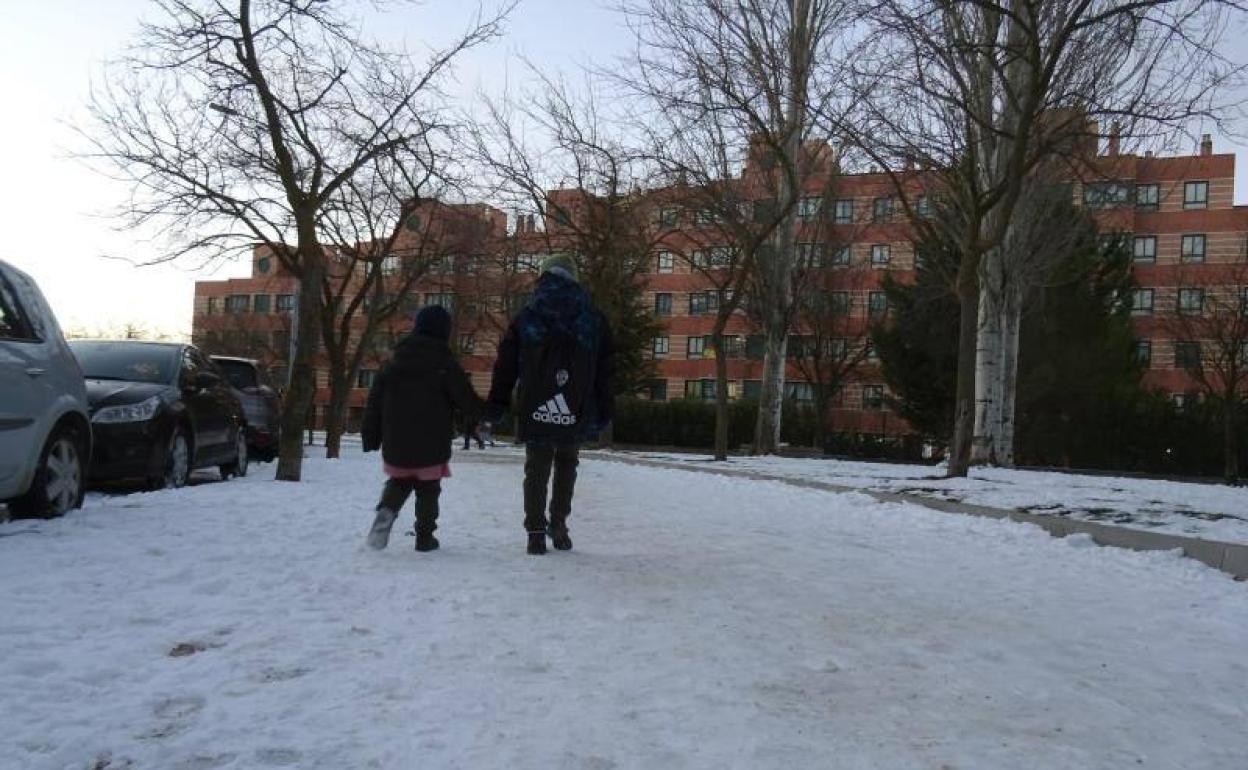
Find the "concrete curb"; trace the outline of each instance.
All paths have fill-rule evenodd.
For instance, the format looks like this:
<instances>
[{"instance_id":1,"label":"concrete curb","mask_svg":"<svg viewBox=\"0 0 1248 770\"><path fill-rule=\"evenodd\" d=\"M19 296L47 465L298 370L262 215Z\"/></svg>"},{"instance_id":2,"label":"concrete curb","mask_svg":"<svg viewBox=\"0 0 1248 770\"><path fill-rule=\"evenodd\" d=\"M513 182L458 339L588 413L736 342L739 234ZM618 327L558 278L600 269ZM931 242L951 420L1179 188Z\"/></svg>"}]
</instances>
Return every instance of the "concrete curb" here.
<instances>
[{"instance_id":1,"label":"concrete curb","mask_svg":"<svg viewBox=\"0 0 1248 770\"><path fill-rule=\"evenodd\" d=\"M583 452L585 456L613 462L757 480L774 481L797 487L840 493L855 493L864 494L882 502L909 503L944 512L1000 519L1032 524L1059 538L1074 534L1088 534L1098 545L1118 547L1141 551L1181 549L1184 555L1230 574L1238 580L1248 580L1248 545L1180 536L1055 516L1039 515L1022 511L935 499L912 494L877 491L820 481L796 479L753 471L713 467L701 467L693 464L636 457L591 450Z\"/></svg>"}]
</instances>

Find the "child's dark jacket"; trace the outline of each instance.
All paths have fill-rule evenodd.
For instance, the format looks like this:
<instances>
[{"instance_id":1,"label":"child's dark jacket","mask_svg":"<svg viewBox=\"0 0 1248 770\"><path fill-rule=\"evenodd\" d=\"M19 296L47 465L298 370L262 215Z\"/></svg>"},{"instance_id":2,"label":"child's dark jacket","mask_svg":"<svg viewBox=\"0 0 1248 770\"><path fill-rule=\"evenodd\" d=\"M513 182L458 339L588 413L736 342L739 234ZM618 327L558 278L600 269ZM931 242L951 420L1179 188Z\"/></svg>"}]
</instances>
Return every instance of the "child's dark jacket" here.
<instances>
[{"instance_id":1,"label":"child's dark jacket","mask_svg":"<svg viewBox=\"0 0 1248 770\"><path fill-rule=\"evenodd\" d=\"M390 363L377 376L370 390L361 430L364 452L381 449L385 463L396 467L416 468L449 462L457 409L470 421L475 421L480 413L482 404L465 372L455 359L446 342L430 337L411 334L399 342Z\"/></svg>"}]
</instances>

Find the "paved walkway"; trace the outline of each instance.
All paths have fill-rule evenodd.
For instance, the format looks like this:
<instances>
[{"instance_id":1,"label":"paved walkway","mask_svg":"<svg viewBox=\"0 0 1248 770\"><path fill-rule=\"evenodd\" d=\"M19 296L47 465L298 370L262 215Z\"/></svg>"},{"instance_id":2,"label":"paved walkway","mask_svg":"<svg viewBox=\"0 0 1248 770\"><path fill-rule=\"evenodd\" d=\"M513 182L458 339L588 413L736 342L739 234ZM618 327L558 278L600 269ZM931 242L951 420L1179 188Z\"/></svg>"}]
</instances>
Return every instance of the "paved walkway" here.
<instances>
[{"instance_id":1,"label":"paved walkway","mask_svg":"<svg viewBox=\"0 0 1248 770\"><path fill-rule=\"evenodd\" d=\"M797 487L864 494L881 501L910 503L945 512L993 518L1003 518L1035 525L1058 537L1081 533L1089 535L1098 545L1121 547L1136 550L1182 550L1184 555L1226 572L1240 580L1248 580L1248 545L1165 534L1101 523L1028 513L1023 511L941 500L919 495L870 490L822 481L799 479L753 471L722 467L709 463L704 466L627 455L619 452L587 450L582 455L606 461L725 476L777 482Z\"/></svg>"}]
</instances>

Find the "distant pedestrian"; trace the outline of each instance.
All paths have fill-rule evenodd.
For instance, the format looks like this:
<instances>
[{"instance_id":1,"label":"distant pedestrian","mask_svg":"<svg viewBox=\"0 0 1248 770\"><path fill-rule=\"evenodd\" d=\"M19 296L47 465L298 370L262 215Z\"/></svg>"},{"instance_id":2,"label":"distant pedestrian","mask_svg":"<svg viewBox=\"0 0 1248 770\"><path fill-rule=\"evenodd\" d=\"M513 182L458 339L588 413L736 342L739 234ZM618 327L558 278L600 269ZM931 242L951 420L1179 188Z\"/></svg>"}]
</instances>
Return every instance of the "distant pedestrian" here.
<instances>
[{"instance_id":1,"label":"distant pedestrian","mask_svg":"<svg viewBox=\"0 0 1248 770\"><path fill-rule=\"evenodd\" d=\"M612 337L605 315L592 306L584 288L579 284L576 264L569 256L553 255L542 262L541 271L531 302L516 315L499 345L488 402L486 423L496 424L510 404L512 391L519 382L516 410L519 420L517 440L525 444L524 518L529 554L545 554L547 535L559 551L573 548L567 523L571 511L580 442L594 438L613 418L613 395L611 391L614 351ZM554 478L550 490L549 521L545 514L552 464Z\"/></svg>"},{"instance_id":2,"label":"distant pedestrian","mask_svg":"<svg viewBox=\"0 0 1248 770\"><path fill-rule=\"evenodd\" d=\"M440 547L436 536L441 480L451 476L449 464L457 409L469 421L476 420L483 404L448 346L452 320L444 308L432 305L418 312L413 332L398 342L391 361L377 377L370 391L362 427L362 442L365 453L381 448L386 481L367 540L372 549L384 549L397 516L413 491L416 497L416 551L431 551Z\"/></svg>"}]
</instances>

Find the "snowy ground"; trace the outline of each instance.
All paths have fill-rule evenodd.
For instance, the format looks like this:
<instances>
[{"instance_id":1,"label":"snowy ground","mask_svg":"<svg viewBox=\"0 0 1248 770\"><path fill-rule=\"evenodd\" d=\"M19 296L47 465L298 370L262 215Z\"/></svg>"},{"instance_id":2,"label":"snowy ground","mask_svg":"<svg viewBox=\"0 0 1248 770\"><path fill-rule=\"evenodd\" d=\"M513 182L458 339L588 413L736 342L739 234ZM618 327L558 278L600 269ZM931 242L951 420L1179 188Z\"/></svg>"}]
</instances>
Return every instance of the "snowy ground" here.
<instances>
[{"instance_id":1,"label":"snowy ground","mask_svg":"<svg viewBox=\"0 0 1248 770\"><path fill-rule=\"evenodd\" d=\"M272 483L271 464L247 479L156 493L91 498L86 508L59 521L0 524L0 768L578 768L724 768L1051 769L1244 767L1248 751L1248 587L1190 559L1092 546L1086 538L1053 539L1036 528L782 485L591 460L583 463L572 530L577 550L529 558L520 529L518 452L504 448L457 458L443 497L442 551L417 555L402 531L385 553L361 548L380 480L377 460L351 451L344 461L309 460L302 485Z\"/></svg>"},{"instance_id":2,"label":"snowy ground","mask_svg":"<svg viewBox=\"0 0 1248 770\"><path fill-rule=\"evenodd\" d=\"M817 459L769 457L735 457L720 466L790 478L816 480L855 488L899 492L1046 515L1060 516L1226 542L1248 543L1248 488L1131 478L985 468L972 470L970 479L945 479L942 467ZM707 455L649 452L629 455L706 466L712 459Z\"/></svg>"}]
</instances>

